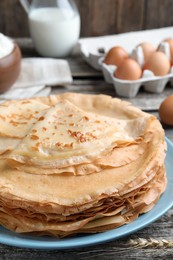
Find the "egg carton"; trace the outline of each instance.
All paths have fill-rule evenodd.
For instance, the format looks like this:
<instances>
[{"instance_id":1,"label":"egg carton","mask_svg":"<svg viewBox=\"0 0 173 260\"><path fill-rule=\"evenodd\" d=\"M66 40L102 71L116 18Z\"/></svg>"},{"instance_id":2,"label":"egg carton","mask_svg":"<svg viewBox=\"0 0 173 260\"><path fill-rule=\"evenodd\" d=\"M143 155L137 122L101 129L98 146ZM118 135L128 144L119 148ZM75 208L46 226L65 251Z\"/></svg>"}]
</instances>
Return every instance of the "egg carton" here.
<instances>
[{"instance_id":1,"label":"egg carton","mask_svg":"<svg viewBox=\"0 0 173 260\"><path fill-rule=\"evenodd\" d=\"M123 80L118 78L114 76L115 70L116 72L117 67L112 65L108 65L103 62L105 57L101 57L98 62L102 70L104 78L107 83L111 83L114 87L117 94L118 95L124 97L132 98L136 96L142 86L143 86L144 90L148 92L155 93L159 93L163 92L168 81L171 81L171 85L173 85L173 67L171 67L169 73L164 76L155 76L152 71L148 70L144 70L142 75L140 79L136 80ZM140 66L143 67L144 63L144 55L141 47L139 46L135 48L129 56L137 61ZM159 45L158 50L161 51L170 59L171 56L169 44L165 42L164 42Z\"/></svg>"},{"instance_id":2,"label":"egg carton","mask_svg":"<svg viewBox=\"0 0 173 260\"><path fill-rule=\"evenodd\" d=\"M119 34L117 35L105 36L82 39L79 41L80 47L80 51L83 57L87 63L91 65L94 69L102 71L106 82L113 84L117 94L121 96L131 98L136 96L142 85L146 91L155 93L159 93L163 92L168 81L173 85L173 67L171 67L169 74L159 77L154 75L151 71L145 70L142 76L139 80L132 81L124 80L119 79L113 76L117 66L107 65L103 63L104 57L103 50L106 52L111 48L118 45L122 47L129 53L131 57L135 59L140 65L142 68L143 62L143 55L139 46L135 51L135 47L142 42L150 42L156 49L162 40L168 38L172 38L173 32L173 27L167 27L165 28L155 29L142 31ZM163 52L170 58L170 53L169 48L167 44L161 44L158 49Z\"/></svg>"},{"instance_id":3,"label":"egg carton","mask_svg":"<svg viewBox=\"0 0 173 260\"><path fill-rule=\"evenodd\" d=\"M153 93L159 93L163 92L168 81L171 81L172 86L173 84L173 67L171 67L170 72L170 73L166 75L161 77L156 76L151 72L153 71L146 70L143 72L142 77L138 80L122 80L117 78L113 75L116 70L116 66L108 65L104 63L103 64L103 59L102 57L99 61L103 74L104 78L107 83L111 83L114 87L117 94L118 95L124 97L132 98L136 96L142 86L144 87L145 91Z\"/></svg>"}]
</instances>

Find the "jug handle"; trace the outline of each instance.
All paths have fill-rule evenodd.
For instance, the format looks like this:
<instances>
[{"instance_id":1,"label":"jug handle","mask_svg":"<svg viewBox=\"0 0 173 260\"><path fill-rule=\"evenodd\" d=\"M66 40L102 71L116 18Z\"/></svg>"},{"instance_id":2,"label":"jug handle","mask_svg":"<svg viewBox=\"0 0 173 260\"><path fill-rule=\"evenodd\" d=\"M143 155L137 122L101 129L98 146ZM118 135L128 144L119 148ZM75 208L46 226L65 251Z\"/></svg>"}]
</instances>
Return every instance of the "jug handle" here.
<instances>
[{"instance_id":1,"label":"jug handle","mask_svg":"<svg viewBox=\"0 0 173 260\"><path fill-rule=\"evenodd\" d=\"M20 2L22 6L26 12L27 13L29 13L30 5L28 1L29 0L20 0Z\"/></svg>"}]
</instances>

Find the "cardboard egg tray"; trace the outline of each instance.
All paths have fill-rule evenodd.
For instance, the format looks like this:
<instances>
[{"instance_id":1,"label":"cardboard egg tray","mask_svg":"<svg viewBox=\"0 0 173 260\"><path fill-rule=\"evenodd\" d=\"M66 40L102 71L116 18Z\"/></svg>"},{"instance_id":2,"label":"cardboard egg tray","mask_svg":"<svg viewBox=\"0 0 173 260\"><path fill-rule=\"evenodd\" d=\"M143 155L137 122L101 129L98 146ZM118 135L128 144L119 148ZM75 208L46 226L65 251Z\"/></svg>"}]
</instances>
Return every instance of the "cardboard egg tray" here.
<instances>
[{"instance_id":1,"label":"cardboard egg tray","mask_svg":"<svg viewBox=\"0 0 173 260\"><path fill-rule=\"evenodd\" d=\"M156 93L160 93L163 92L168 81L170 81L173 86L173 67L171 67L169 74L159 77L154 75L151 71L147 70L144 71L142 77L138 80L132 81L119 79L113 76L116 66L108 65L103 63L104 55L101 53L104 49L105 53L111 48L118 45L124 48L130 55L136 46L142 42L150 42L156 49L160 42L167 38L173 38L173 27L167 27L165 28L127 33L109 36L97 37L93 38L83 39L79 41L80 47L80 51L82 55L86 62L90 64L93 68L98 70L102 70L104 77L106 82L113 84L117 95L130 98L135 97L142 86L144 87L145 91ZM167 56L167 50L164 50L164 51Z\"/></svg>"},{"instance_id":2,"label":"cardboard egg tray","mask_svg":"<svg viewBox=\"0 0 173 260\"><path fill-rule=\"evenodd\" d=\"M116 69L116 66L108 65L104 63L103 62L103 58L100 58L99 63L101 67L105 81L109 83L112 83L114 87L117 94L118 95L124 97L132 98L136 96L142 86L146 90L144 91L155 93L161 93L165 89L166 85L170 79L172 86L173 84L173 67L171 67L170 72L170 73L164 76L160 76L160 77L154 75L151 71L147 70L144 71L141 78L138 80L133 80L135 81L129 80L122 80L117 78L113 75Z\"/></svg>"}]
</instances>

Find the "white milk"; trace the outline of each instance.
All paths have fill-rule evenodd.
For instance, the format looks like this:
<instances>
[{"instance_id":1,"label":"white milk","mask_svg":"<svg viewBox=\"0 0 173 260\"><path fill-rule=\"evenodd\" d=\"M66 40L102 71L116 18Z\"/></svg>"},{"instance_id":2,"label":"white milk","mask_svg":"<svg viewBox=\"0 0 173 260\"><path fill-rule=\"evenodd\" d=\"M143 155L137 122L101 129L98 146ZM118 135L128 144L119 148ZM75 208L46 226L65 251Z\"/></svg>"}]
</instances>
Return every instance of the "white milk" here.
<instances>
[{"instance_id":1,"label":"white milk","mask_svg":"<svg viewBox=\"0 0 173 260\"><path fill-rule=\"evenodd\" d=\"M78 14L67 9L51 8L40 8L32 10L29 14L29 19L30 31L32 39L36 49L40 54L44 56L55 57L61 57L65 56L69 54L76 43L79 37L80 29L80 18Z\"/></svg>"},{"instance_id":2,"label":"white milk","mask_svg":"<svg viewBox=\"0 0 173 260\"><path fill-rule=\"evenodd\" d=\"M0 34L0 58L2 58L8 55L12 52L14 48L14 44L13 41L6 36L1 33Z\"/></svg>"}]
</instances>

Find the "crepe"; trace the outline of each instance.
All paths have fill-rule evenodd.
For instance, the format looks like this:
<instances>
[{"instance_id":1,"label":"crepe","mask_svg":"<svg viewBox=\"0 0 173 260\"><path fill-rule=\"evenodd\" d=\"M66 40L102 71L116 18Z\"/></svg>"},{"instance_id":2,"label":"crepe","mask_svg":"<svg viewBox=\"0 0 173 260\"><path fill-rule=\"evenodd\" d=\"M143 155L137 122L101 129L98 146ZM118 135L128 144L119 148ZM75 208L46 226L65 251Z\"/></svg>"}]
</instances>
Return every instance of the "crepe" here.
<instances>
[{"instance_id":1,"label":"crepe","mask_svg":"<svg viewBox=\"0 0 173 260\"><path fill-rule=\"evenodd\" d=\"M128 194L127 199L122 197L118 200L123 200L123 204L119 206L116 202L117 198L113 199L109 198L109 204L104 201L105 207L96 211L94 206L92 215L86 211L80 214L79 213L70 220L68 217L63 220L56 215L52 219L51 217L43 218L44 214L25 214L19 210L10 210L4 207L0 208L0 216L1 222L4 226L3 220L5 216L6 222L6 226L10 229L20 233L27 232L46 232L46 234L52 234L61 236L65 236L71 234L86 232L99 232L117 227L123 224L128 223L135 219L140 214L146 212L152 208L155 204L160 196L160 193L164 191L166 184L166 179L164 173L164 169L162 169L157 173L157 177L155 178L145 186L143 186L134 193Z\"/></svg>"},{"instance_id":2,"label":"crepe","mask_svg":"<svg viewBox=\"0 0 173 260\"><path fill-rule=\"evenodd\" d=\"M7 157L16 161L27 164L34 165L45 168L52 168L63 167L76 164L90 162L95 158L108 151L111 151L114 147L126 145L136 142L138 137L146 126L146 120L136 119L128 121L126 120L120 120L83 111L66 100L58 101L58 104L48 110L44 117L41 117L37 123L31 128L27 135L15 150ZM130 131L136 123L139 127L139 131ZM64 118L64 112L66 116Z\"/></svg>"},{"instance_id":3,"label":"crepe","mask_svg":"<svg viewBox=\"0 0 173 260\"><path fill-rule=\"evenodd\" d=\"M0 150L0 154L7 152L5 151L13 150L20 142L22 138L26 135L28 131L32 126L38 119L39 118L44 115L45 111L50 107L36 100L20 100L22 101L17 101L7 102L0 105L0 126L1 124L0 133L0 144L1 142Z\"/></svg>"},{"instance_id":4,"label":"crepe","mask_svg":"<svg viewBox=\"0 0 173 260\"><path fill-rule=\"evenodd\" d=\"M166 146L164 139L164 132L158 120L153 116L143 112L126 102L103 95L94 95L68 94L21 101L8 102L3 105L3 109L7 108L8 119L13 111L8 108L14 104L16 104L19 122L15 130L7 128L12 126L8 120L2 131L1 141L3 145L4 154L0 157L0 224L15 232L24 233L45 234L62 237L79 233L102 232L122 225L131 222L141 214L152 209L166 188L166 179L164 163ZM28 126L22 127L23 117L29 107L20 109L21 102L27 103L34 115L34 122L27 116ZM18 141L10 150L8 144L10 138Z\"/></svg>"}]
</instances>

